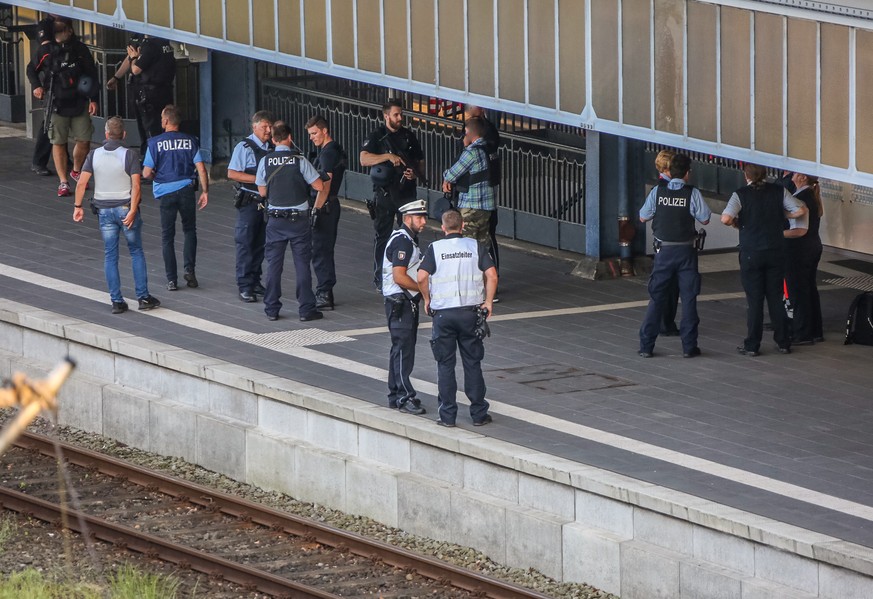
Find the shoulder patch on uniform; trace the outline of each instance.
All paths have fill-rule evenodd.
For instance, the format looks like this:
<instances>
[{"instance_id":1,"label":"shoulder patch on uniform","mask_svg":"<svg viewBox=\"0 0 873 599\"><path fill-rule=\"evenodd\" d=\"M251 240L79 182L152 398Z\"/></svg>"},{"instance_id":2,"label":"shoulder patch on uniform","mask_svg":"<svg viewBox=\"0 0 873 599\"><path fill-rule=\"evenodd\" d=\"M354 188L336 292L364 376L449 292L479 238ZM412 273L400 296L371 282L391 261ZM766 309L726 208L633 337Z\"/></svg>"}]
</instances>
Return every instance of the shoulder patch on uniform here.
<instances>
[{"instance_id":1,"label":"shoulder patch on uniform","mask_svg":"<svg viewBox=\"0 0 873 599\"><path fill-rule=\"evenodd\" d=\"M397 254L397 259L402 260L404 260L406 257L406 251L400 250Z\"/></svg>"}]
</instances>

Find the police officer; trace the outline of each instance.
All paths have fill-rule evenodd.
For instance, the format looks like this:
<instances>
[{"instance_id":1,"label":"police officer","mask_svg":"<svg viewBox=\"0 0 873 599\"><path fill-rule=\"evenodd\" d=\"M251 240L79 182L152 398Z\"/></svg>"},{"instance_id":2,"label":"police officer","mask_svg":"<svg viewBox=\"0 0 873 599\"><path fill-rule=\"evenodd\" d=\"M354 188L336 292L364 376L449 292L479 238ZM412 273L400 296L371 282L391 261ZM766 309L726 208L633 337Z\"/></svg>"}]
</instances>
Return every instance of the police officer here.
<instances>
[{"instance_id":1,"label":"police officer","mask_svg":"<svg viewBox=\"0 0 873 599\"><path fill-rule=\"evenodd\" d=\"M674 274L669 283L665 291L664 312L662 315L660 334L664 336L679 336L679 330L675 322L676 314L678 309L679 293L679 286L678 277ZM655 167L659 174L658 182L668 183L671 179L670 172L670 163L676 152L666 149L659 151L655 159Z\"/></svg>"},{"instance_id":2,"label":"police officer","mask_svg":"<svg viewBox=\"0 0 873 599\"><path fill-rule=\"evenodd\" d=\"M702 354L697 344L699 319L695 300L700 291L701 280L698 268L698 257L695 243L697 236L695 220L705 225L709 222L711 212L697 189L687 184L690 174L690 157L678 153L671 159L670 166L671 181L662 181L650 193L640 211L641 223L651 220L656 249L653 268L648 285L650 300L639 334L640 339L639 356L646 358L652 357L654 346L660 330L667 290L674 275L678 276L682 309L680 328L684 358L692 358Z\"/></svg>"},{"instance_id":3,"label":"police officer","mask_svg":"<svg viewBox=\"0 0 873 599\"><path fill-rule=\"evenodd\" d=\"M258 295L264 296L265 290L261 283L262 267L264 255L266 223L262 212L261 197L255 181L259 161L275 148L272 141L273 114L267 111L258 111L251 118L252 134L237 144L228 165L227 175L229 180L240 183L235 193L234 205L237 209L237 220L235 228L236 264L236 277L240 300L249 303L256 303Z\"/></svg>"},{"instance_id":4,"label":"police officer","mask_svg":"<svg viewBox=\"0 0 873 599\"><path fill-rule=\"evenodd\" d=\"M418 281L426 312L434 317L431 346L438 365L439 419L436 424L454 428L458 409L456 401L457 385L455 376L456 350L460 351L464 374L464 390L471 403L470 413L475 427L491 423L492 418L488 413L489 404L485 399L486 389L480 363L484 356L484 330L486 326L483 319L492 313L494 295L498 285L498 275L490 255L474 239L462 237L463 220L459 212L449 209L442 215L442 229L446 237L431 244L419 266Z\"/></svg>"},{"instance_id":5,"label":"police officer","mask_svg":"<svg viewBox=\"0 0 873 599\"><path fill-rule=\"evenodd\" d=\"M385 309L391 341L388 382L388 407L407 413L418 415L426 413L419 400L410 379L414 364L419 318L419 302L421 298L417 276L417 269L422 257L417 238L427 224L427 205L425 200L416 200L402 206L399 211L402 217L403 225L392 234L386 246L382 270L382 292L385 299Z\"/></svg>"},{"instance_id":6,"label":"police officer","mask_svg":"<svg viewBox=\"0 0 873 599\"><path fill-rule=\"evenodd\" d=\"M107 88L113 90L128 72L130 73L128 90L134 105L137 124L141 141L140 150L143 156L145 152L148 138L162 134L161 113L162 109L173 102L173 85L176 67L174 51L168 40L145 35L133 37L127 47L127 56L121 63L112 78L107 81Z\"/></svg>"},{"instance_id":7,"label":"police officer","mask_svg":"<svg viewBox=\"0 0 873 599\"><path fill-rule=\"evenodd\" d=\"M51 142L53 159L59 179L58 198L72 195L67 173L68 163L67 143L70 138L74 141L73 166L70 176L73 180L78 180L80 170L89 151L94 129L91 118L96 112L100 89L97 83L98 73L90 50L74 35L71 22L64 19L54 19L54 44L46 45L41 68L46 68L51 75L48 79L52 97L51 118L48 135ZM49 90L41 87L34 89L34 96L41 100Z\"/></svg>"},{"instance_id":8,"label":"police officer","mask_svg":"<svg viewBox=\"0 0 873 599\"><path fill-rule=\"evenodd\" d=\"M32 86L34 96L40 99L44 97L45 87L48 82L49 70L45 61L49 59L51 52L50 46L54 43L54 28L55 16L49 15L37 23L37 40L40 44L33 49L32 58L26 68L26 75ZM52 145L46 131L46 126L42 126L35 132L35 144L32 162L31 171L40 176L47 176L51 174L47 167L49 159L52 155ZM48 118L48 113L44 112L44 118Z\"/></svg>"},{"instance_id":9,"label":"police officer","mask_svg":"<svg viewBox=\"0 0 873 599\"><path fill-rule=\"evenodd\" d=\"M274 123L272 136L276 149L268 154L259 162L256 179L260 195L266 199L268 220L266 230L265 256L267 263L266 288L264 299L264 309L268 319L274 322L279 317L282 277L286 247L290 243L295 265L296 293L300 320L305 322L323 318L323 313L316 309L310 268L312 251L310 220L310 187L318 192L314 206L316 210L322 207L326 199L326 189L321 177L308 160L291 148L292 141L290 128L282 120Z\"/></svg>"},{"instance_id":10,"label":"police officer","mask_svg":"<svg viewBox=\"0 0 873 599\"><path fill-rule=\"evenodd\" d=\"M785 271L784 232L784 220L786 215L792 219L802 218L807 212L807 208L780 185L766 182L766 167L746 163L743 169L747 184L732 194L721 216L721 223L739 228L739 246L740 274L747 301L747 335L742 345L737 347L738 354L754 357L758 355L763 334L763 304L766 299L778 352L785 354L790 353L791 336L783 302L783 283Z\"/></svg>"},{"instance_id":11,"label":"police officer","mask_svg":"<svg viewBox=\"0 0 873 599\"><path fill-rule=\"evenodd\" d=\"M318 171L329 174L330 179L324 183L327 188L327 200L322 208L318 211L313 223L312 237L313 253L313 267L316 277L316 308L334 310L333 288L336 283L336 272L334 254L341 208L338 197L347 163L347 156L341 145L332 138L327 122L322 116L314 116L305 124L310 140L317 149L313 164ZM314 197L310 202L314 204Z\"/></svg>"},{"instance_id":12,"label":"police officer","mask_svg":"<svg viewBox=\"0 0 873 599\"><path fill-rule=\"evenodd\" d=\"M360 152L360 161L362 166L371 168L370 174L374 190L374 199L368 206L375 230L373 271L375 288L381 289L381 267L385 246L393 228L398 209L416 197L416 178L424 178L424 157L418 141L411 131L402 125L402 103L394 98L382 106L384 124L371 133Z\"/></svg>"},{"instance_id":13,"label":"police officer","mask_svg":"<svg viewBox=\"0 0 873 599\"><path fill-rule=\"evenodd\" d=\"M188 287L195 288L199 286L195 271L197 242L196 227L196 208L201 210L206 207L208 200L208 178L196 137L180 132L181 114L177 107L169 104L161 113L164 134L149 138L143 164L143 177L148 178L154 175L153 195L159 201L162 232L162 247L168 291L178 290L177 265L174 246L176 215L180 214L184 236L183 256L184 278ZM201 194L195 204L195 177L199 178Z\"/></svg>"}]
</instances>

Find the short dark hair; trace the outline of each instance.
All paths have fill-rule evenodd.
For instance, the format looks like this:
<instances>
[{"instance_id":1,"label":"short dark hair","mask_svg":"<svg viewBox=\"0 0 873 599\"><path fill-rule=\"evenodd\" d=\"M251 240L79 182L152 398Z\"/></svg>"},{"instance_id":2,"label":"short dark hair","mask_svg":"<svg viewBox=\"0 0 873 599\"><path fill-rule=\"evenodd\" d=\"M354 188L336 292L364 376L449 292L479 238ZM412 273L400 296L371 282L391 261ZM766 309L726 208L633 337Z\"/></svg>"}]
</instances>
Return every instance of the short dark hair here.
<instances>
[{"instance_id":1,"label":"short dark hair","mask_svg":"<svg viewBox=\"0 0 873 599\"><path fill-rule=\"evenodd\" d=\"M305 125L305 128L308 129L314 126L320 129L329 129L329 125L325 118L321 115L316 115L309 118Z\"/></svg>"},{"instance_id":2,"label":"short dark hair","mask_svg":"<svg viewBox=\"0 0 873 599\"><path fill-rule=\"evenodd\" d=\"M167 119L170 125L175 126L179 126L182 121L181 112L179 108L174 105L170 104L165 106L161 113L163 117Z\"/></svg>"},{"instance_id":3,"label":"short dark hair","mask_svg":"<svg viewBox=\"0 0 873 599\"><path fill-rule=\"evenodd\" d=\"M465 121L465 127L469 133L477 137L483 137L485 132L484 122L481 118L475 117L469 119Z\"/></svg>"},{"instance_id":4,"label":"short dark hair","mask_svg":"<svg viewBox=\"0 0 873 599\"><path fill-rule=\"evenodd\" d=\"M289 126L282 120L274 122L272 129L272 137L273 141L277 143L291 138L291 131Z\"/></svg>"},{"instance_id":5,"label":"short dark hair","mask_svg":"<svg viewBox=\"0 0 873 599\"><path fill-rule=\"evenodd\" d=\"M684 178L691 169L691 158L684 154L675 154L670 161L670 174L671 178L678 179Z\"/></svg>"},{"instance_id":6,"label":"short dark hair","mask_svg":"<svg viewBox=\"0 0 873 599\"><path fill-rule=\"evenodd\" d=\"M403 110L403 106L400 100L395 98L387 100L382 106L382 110L383 114L388 114L394 106Z\"/></svg>"}]
</instances>

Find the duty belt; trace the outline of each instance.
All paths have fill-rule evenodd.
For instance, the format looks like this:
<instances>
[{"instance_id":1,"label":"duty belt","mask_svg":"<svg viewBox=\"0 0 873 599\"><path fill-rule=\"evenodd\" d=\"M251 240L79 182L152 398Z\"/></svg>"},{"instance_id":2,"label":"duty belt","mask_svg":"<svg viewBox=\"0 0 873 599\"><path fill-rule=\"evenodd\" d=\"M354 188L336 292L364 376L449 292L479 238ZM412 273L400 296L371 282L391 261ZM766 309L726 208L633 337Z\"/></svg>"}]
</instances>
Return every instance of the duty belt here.
<instances>
[{"instance_id":1,"label":"duty belt","mask_svg":"<svg viewBox=\"0 0 873 599\"><path fill-rule=\"evenodd\" d=\"M289 219L293 221L304 216L304 211L296 209L268 209L267 214L271 217L278 218L282 218Z\"/></svg>"},{"instance_id":2,"label":"duty belt","mask_svg":"<svg viewBox=\"0 0 873 599\"><path fill-rule=\"evenodd\" d=\"M657 244L658 243L663 246L683 246L687 245L689 246L695 244L695 239L693 238L687 241L681 241L677 242L669 241L657 240Z\"/></svg>"}]
</instances>

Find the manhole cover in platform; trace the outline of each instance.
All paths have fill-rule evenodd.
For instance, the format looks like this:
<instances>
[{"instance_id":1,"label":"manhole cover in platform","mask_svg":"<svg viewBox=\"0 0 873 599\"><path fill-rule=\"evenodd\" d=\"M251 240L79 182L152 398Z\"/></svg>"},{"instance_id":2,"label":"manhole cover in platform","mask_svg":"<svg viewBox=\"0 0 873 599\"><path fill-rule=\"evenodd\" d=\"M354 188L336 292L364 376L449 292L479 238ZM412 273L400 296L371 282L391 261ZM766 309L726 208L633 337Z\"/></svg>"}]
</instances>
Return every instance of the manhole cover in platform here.
<instances>
[{"instance_id":1,"label":"manhole cover in platform","mask_svg":"<svg viewBox=\"0 0 873 599\"><path fill-rule=\"evenodd\" d=\"M287 331L259 334L239 335L237 340L278 351L298 347L354 341L353 338L330 332L317 329L302 329L304 330Z\"/></svg>"},{"instance_id":2,"label":"manhole cover in platform","mask_svg":"<svg viewBox=\"0 0 873 599\"><path fill-rule=\"evenodd\" d=\"M842 277L823 280L826 283L836 285L841 287L865 291L873 291L873 276L867 275L861 275L853 277Z\"/></svg>"},{"instance_id":3,"label":"manhole cover in platform","mask_svg":"<svg viewBox=\"0 0 873 599\"><path fill-rule=\"evenodd\" d=\"M499 379L524 385L545 392L556 394L615 388L635 385L633 382L608 375L589 372L576 368L558 364L543 364L489 371L489 376L493 376Z\"/></svg>"}]
</instances>

